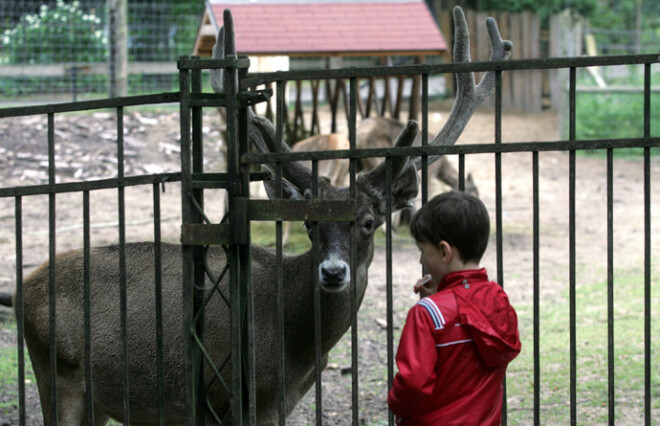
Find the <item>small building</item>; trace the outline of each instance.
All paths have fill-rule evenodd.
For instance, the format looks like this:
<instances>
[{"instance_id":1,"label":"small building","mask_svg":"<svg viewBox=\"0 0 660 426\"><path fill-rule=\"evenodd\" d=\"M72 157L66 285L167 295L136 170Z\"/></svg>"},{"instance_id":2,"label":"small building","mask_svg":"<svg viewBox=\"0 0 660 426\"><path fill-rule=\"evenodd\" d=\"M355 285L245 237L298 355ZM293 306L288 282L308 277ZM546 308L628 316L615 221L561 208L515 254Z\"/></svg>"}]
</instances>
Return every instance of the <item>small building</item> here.
<instances>
[{"instance_id":1,"label":"small building","mask_svg":"<svg viewBox=\"0 0 660 426\"><path fill-rule=\"evenodd\" d=\"M435 56L444 54L447 49L447 44L424 0L208 0L192 53L202 57L210 56L219 29L222 25L222 17L225 9L231 9L234 22L237 53L251 57L251 70L258 72L285 71L292 68L291 63L301 58L325 58L325 68L341 64L341 58L365 58L380 59L381 64L389 63L391 57L396 56L414 57L416 62L421 63L427 55ZM401 90L391 91L386 87L387 96L377 108L382 115L389 108L392 116L398 116L400 100L397 96L395 108L390 104L390 93L401 94ZM379 103L370 92L366 109L362 108L361 113L368 116L371 102ZM418 102L410 102L411 116L417 116L419 111ZM390 79L384 79L387 87ZM342 85L339 81L336 88Z\"/></svg>"}]
</instances>

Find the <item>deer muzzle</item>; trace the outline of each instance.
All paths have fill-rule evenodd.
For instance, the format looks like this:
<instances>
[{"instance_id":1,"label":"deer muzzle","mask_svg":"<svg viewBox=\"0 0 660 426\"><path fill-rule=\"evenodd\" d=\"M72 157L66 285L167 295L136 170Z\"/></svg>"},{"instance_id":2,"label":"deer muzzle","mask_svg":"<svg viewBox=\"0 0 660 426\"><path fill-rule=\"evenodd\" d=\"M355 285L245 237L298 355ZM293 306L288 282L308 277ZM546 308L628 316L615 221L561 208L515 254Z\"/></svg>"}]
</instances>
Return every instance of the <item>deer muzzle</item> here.
<instances>
[{"instance_id":1,"label":"deer muzzle","mask_svg":"<svg viewBox=\"0 0 660 426\"><path fill-rule=\"evenodd\" d=\"M328 291L341 291L346 288L350 281L350 266L345 261L338 259L329 259L322 262L319 266L319 280L324 289Z\"/></svg>"}]
</instances>

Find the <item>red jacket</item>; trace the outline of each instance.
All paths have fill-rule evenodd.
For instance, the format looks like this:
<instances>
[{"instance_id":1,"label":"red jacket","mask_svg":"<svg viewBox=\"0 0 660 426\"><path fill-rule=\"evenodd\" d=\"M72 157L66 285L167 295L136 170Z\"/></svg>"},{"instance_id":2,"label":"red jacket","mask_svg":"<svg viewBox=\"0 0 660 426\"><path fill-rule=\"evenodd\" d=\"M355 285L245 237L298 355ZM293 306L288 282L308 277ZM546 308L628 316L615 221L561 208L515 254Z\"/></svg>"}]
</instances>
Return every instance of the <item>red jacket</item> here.
<instances>
[{"instance_id":1,"label":"red jacket","mask_svg":"<svg viewBox=\"0 0 660 426\"><path fill-rule=\"evenodd\" d=\"M498 284L489 281L485 269L454 272L447 275L438 288L438 293L420 300L409 312L401 337L396 356L398 371L388 396L388 406L397 418L397 423L403 425L500 425L501 413L503 394L503 380L508 363L515 358L521 349L518 332L516 312L510 304L507 295Z\"/></svg>"}]
</instances>

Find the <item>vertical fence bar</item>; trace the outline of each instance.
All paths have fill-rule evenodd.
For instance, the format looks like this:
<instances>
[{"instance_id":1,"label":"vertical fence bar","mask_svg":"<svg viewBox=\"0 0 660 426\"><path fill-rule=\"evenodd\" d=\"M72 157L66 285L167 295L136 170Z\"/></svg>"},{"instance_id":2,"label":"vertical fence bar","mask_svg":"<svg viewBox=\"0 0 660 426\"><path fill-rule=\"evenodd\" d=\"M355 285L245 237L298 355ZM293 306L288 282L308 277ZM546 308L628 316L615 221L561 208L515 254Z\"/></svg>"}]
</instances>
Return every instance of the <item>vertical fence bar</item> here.
<instances>
[{"instance_id":1,"label":"vertical fence bar","mask_svg":"<svg viewBox=\"0 0 660 426\"><path fill-rule=\"evenodd\" d=\"M358 229L357 222L353 221L351 223L352 233L351 231L350 269L351 295L350 293L351 311L351 334L352 384L352 415L353 425L359 425L359 370L358 366L359 350L358 327L357 314L358 308L357 283L357 236ZM350 111L349 118L349 143L351 150L355 150L356 144L357 104L358 88L357 79L353 77L349 82L350 91L349 96ZM351 165L355 171L355 160L351 158Z\"/></svg>"},{"instance_id":2,"label":"vertical fence bar","mask_svg":"<svg viewBox=\"0 0 660 426\"><path fill-rule=\"evenodd\" d=\"M193 247L185 244L182 248L182 301L183 319L182 323L184 340L184 370L186 425L191 426L195 424L195 403L196 405L194 374L194 347L195 343L190 326L193 318L192 295L191 289L193 280ZM180 97L180 124L181 146L181 167L182 223L191 223L193 205L192 199L191 164L191 134L190 89L190 70L179 68Z\"/></svg>"},{"instance_id":3,"label":"vertical fence bar","mask_svg":"<svg viewBox=\"0 0 660 426\"><path fill-rule=\"evenodd\" d=\"M534 150L533 155L533 333L534 339L533 343L534 371L534 425L540 425L540 317L540 308L539 304L540 300L540 241L539 200L539 152Z\"/></svg>"},{"instance_id":4,"label":"vertical fence bar","mask_svg":"<svg viewBox=\"0 0 660 426\"><path fill-rule=\"evenodd\" d=\"M645 399L645 425L650 426L652 409L651 356L652 345L651 334L651 239L651 166L650 147L644 147L644 203L645 207L644 220L644 282L645 294L644 298L645 326ZM651 134L651 64L646 63L644 70L644 137L649 138Z\"/></svg>"},{"instance_id":5,"label":"vertical fence bar","mask_svg":"<svg viewBox=\"0 0 660 426\"><path fill-rule=\"evenodd\" d=\"M497 279L500 286L504 287L503 260L502 197L502 169L501 152L497 151L495 155L496 200L496 237L497 259ZM502 125L501 121L502 117L501 93L502 85L502 72L498 70L495 75L496 76L495 107L495 146L501 145L502 138L501 129ZM503 382L502 420L502 425L507 425L508 421L507 413L506 380L506 375Z\"/></svg>"},{"instance_id":6,"label":"vertical fence bar","mask_svg":"<svg viewBox=\"0 0 660 426\"><path fill-rule=\"evenodd\" d=\"M322 326L321 297L321 286L319 274L312 274L314 277L314 329L315 361L315 391L316 413L315 421L317 426L322 426L323 401L322 394ZM317 268L320 263L320 251L319 244L320 236L319 225L317 221L312 221L312 236L313 266ZM312 198L317 199L319 194L318 181L318 161L313 159L312 166Z\"/></svg>"},{"instance_id":7,"label":"vertical fence bar","mask_svg":"<svg viewBox=\"0 0 660 426\"><path fill-rule=\"evenodd\" d=\"M392 389L394 374L394 356L395 358L393 335L393 270L392 265L393 261L392 250L392 216L392 192L388 190L386 198L386 213L387 217L386 224L386 296L387 322L387 328L388 374L387 389ZM390 157L386 157L386 181L388 189L392 187L392 167ZM392 412L388 410L388 425L394 425L394 416Z\"/></svg>"},{"instance_id":8,"label":"vertical fence bar","mask_svg":"<svg viewBox=\"0 0 660 426\"><path fill-rule=\"evenodd\" d=\"M504 283L503 272L503 244L502 215L502 171L501 152L495 152L495 167L496 189L496 236L498 282L502 287ZM496 71L496 88L495 111L495 145L500 147L502 139L502 122L501 124L502 114L501 95L502 75L502 71Z\"/></svg>"},{"instance_id":9,"label":"vertical fence bar","mask_svg":"<svg viewBox=\"0 0 660 426\"><path fill-rule=\"evenodd\" d=\"M19 416L19 425L26 425L26 411L25 372L24 324L23 295L23 259L22 224L22 198L18 195L15 199L15 242L16 264L16 290L14 304L17 326L17 349L18 371L18 386L19 398L18 402Z\"/></svg>"},{"instance_id":10,"label":"vertical fence bar","mask_svg":"<svg viewBox=\"0 0 660 426\"><path fill-rule=\"evenodd\" d=\"M429 74L422 74L422 92L421 96L422 116L422 123L421 136L422 146L428 145L428 101L428 82ZM428 156L422 156L422 180L421 184L422 198L422 204L425 204L428 200L428 182L429 178L428 173Z\"/></svg>"},{"instance_id":11,"label":"vertical fence bar","mask_svg":"<svg viewBox=\"0 0 660 426\"><path fill-rule=\"evenodd\" d=\"M388 360L387 369L388 373L387 380L387 389L390 390L393 384L395 363L395 355L393 331L393 269L392 240L393 236L392 227L392 192L388 191L386 197L386 298L387 332L387 346ZM428 143L428 78L422 79L422 116L421 143L425 147ZM426 156L422 156L422 180L421 184L423 204L428 192L428 160ZM386 188L392 188L392 171L391 158L386 156ZM391 426L395 424L394 416L392 412L388 410L388 425Z\"/></svg>"},{"instance_id":12,"label":"vertical fence bar","mask_svg":"<svg viewBox=\"0 0 660 426\"><path fill-rule=\"evenodd\" d=\"M232 354L231 358L232 378L232 415L234 423L247 423L249 414L247 396L247 388L244 375L245 362L243 348L246 343L243 339L244 322L243 315L246 288L242 285L243 281L240 248L238 244L234 243L229 246L227 256L230 272L230 289ZM237 198L241 195L239 191L240 181L237 115L238 108L237 101L237 72L235 66L225 67L223 84L226 89L227 103L226 107L227 127L227 144L228 150L227 161L227 168L229 181L228 196L228 203L231 223L238 225L245 219L239 216L239 211L236 207ZM235 59L234 55L227 55L227 59ZM225 13L225 23L229 18ZM229 50L226 45L225 51Z\"/></svg>"},{"instance_id":13,"label":"vertical fence bar","mask_svg":"<svg viewBox=\"0 0 660 426\"><path fill-rule=\"evenodd\" d=\"M162 273L161 250L161 210L160 189L158 183L154 183L152 188L153 198L153 212L154 216L153 220L154 230L154 280L156 327L156 347L157 377L158 425L164 425L164 377L163 354L163 331L162 308Z\"/></svg>"},{"instance_id":14,"label":"vertical fence bar","mask_svg":"<svg viewBox=\"0 0 660 426\"><path fill-rule=\"evenodd\" d=\"M90 299L91 295L90 286L91 282L90 277L90 254L91 250L90 235L90 193L88 189L83 192L83 292L84 314L84 353L85 375L86 403L86 420L88 425L94 425L94 405L93 384L91 354L92 349L91 342L91 303Z\"/></svg>"},{"instance_id":15,"label":"vertical fence bar","mask_svg":"<svg viewBox=\"0 0 660 426\"><path fill-rule=\"evenodd\" d=\"M282 221L276 221L276 234L277 242L276 246L277 270L277 305L279 344L279 368L278 375L280 395L279 402L279 422L280 426L286 425L286 394L285 371L286 366L285 351L286 347L285 340L284 317L284 297L283 274L282 259L283 261L282 236ZM278 142L283 140L283 135L284 93L285 82L278 81L276 87L276 137ZM282 188L282 164L280 161L276 166L277 198L283 197ZM276 142L276 152L280 152L280 144Z\"/></svg>"},{"instance_id":16,"label":"vertical fence bar","mask_svg":"<svg viewBox=\"0 0 660 426\"><path fill-rule=\"evenodd\" d=\"M614 365L615 361L614 356L614 296L613 292L614 282L614 265L613 252L614 248L613 229L613 148L608 148L607 151L607 272L607 282L608 338L608 424L614 425L615 407L615 388Z\"/></svg>"},{"instance_id":17,"label":"vertical fence bar","mask_svg":"<svg viewBox=\"0 0 660 426\"><path fill-rule=\"evenodd\" d=\"M204 360L199 346L203 347L205 343L204 330L205 314L199 310L203 310L204 298L204 285L205 273L203 265L206 248L195 245L192 249L193 263L193 284L192 289L193 317L198 319L194 322L194 330L198 340L196 348L193 367L195 376L197 405L196 412L196 424L206 424L206 381L204 375ZM203 173L202 107L195 106L190 108L191 116L192 168L192 174ZM192 197L198 206L191 213L191 220L195 223L202 223L201 217L204 207L204 193L202 188L192 189ZM191 95L202 92L201 69L192 69L190 73Z\"/></svg>"},{"instance_id":18,"label":"vertical fence bar","mask_svg":"<svg viewBox=\"0 0 660 426\"><path fill-rule=\"evenodd\" d=\"M462 153L458 155L458 190L461 191L465 191L465 154Z\"/></svg>"},{"instance_id":19,"label":"vertical fence bar","mask_svg":"<svg viewBox=\"0 0 660 426\"><path fill-rule=\"evenodd\" d=\"M56 324L56 271L55 267L56 251L56 195L54 189L56 181L55 174L55 156L54 113L48 113L48 160L49 164L48 169L50 191L49 196L49 323L51 378L50 377L51 395L51 405L50 409L52 422L57 422L58 415L57 402L57 369Z\"/></svg>"},{"instance_id":20,"label":"vertical fence bar","mask_svg":"<svg viewBox=\"0 0 660 426\"><path fill-rule=\"evenodd\" d=\"M120 106L116 110L117 120L117 145L118 167L118 177L119 181L118 190L118 214L119 236L119 265L120 305L121 327L121 336L123 371L123 414L125 423L130 423L130 413L129 400L130 396L129 387L129 373L127 325L127 300L126 277L126 264L125 245L126 241L125 232L125 189L123 181L124 175L124 136L123 138L124 126L123 120L124 114L124 108Z\"/></svg>"},{"instance_id":21,"label":"vertical fence bar","mask_svg":"<svg viewBox=\"0 0 660 426\"><path fill-rule=\"evenodd\" d=\"M576 242L575 219L575 189L576 153L574 149L569 150L569 294L570 360L570 423L574 426L577 422L577 401L576 378ZM569 141L573 143L576 139L576 67L570 68L569 87Z\"/></svg>"},{"instance_id":22,"label":"vertical fence bar","mask_svg":"<svg viewBox=\"0 0 660 426\"><path fill-rule=\"evenodd\" d=\"M246 370L249 407L249 420L250 424L258 424L257 413L255 347L255 320L254 297L252 277L251 256L251 222L247 220L244 227L246 244L241 247L241 262L242 272L246 289L246 314L247 330L245 350L245 358L247 362ZM243 155L249 153L248 122L248 112L247 107L241 105L238 111L238 140L239 158ZM240 185L242 198L249 198L250 180L250 165L241 165L241 180ZM240 70L239 75L244 70Z\"/></svg>"}]
</instances>

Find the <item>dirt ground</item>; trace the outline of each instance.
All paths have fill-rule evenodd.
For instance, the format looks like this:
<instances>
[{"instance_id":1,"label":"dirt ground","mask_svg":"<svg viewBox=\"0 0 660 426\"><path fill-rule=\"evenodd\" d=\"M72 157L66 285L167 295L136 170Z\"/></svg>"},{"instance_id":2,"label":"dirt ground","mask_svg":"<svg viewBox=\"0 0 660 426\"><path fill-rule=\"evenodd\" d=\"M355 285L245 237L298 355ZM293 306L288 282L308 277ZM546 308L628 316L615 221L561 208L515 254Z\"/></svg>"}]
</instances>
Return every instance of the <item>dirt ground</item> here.
<instances>
[{"instance_id":1,"label":"dirt ground","mask_svg":"<svg viewBox=\"0 0 660 426\"><path fill-rule=\"evenodd\" d=\"M533 253L532 202L532 153L502 154L502 210L503 284L514 306L529 306L532 302ZM540 263L541 301L556 300L565 295L569 274L569 155L562 152L543 152L539 156L541 258ZM384 247L378 246L369 274L369 286L358 318L359 348L360 417L363 424L387 424L386 398L387 388L387 349L384 325L386 314L386 267ZM56 151L58 155L58 181L113 177L116 173L115 119L112 113L63 114L56 117ZM607 173L605 158L578 156L576 171L576 251L579 280L605 279L607 268ZM178 133L178 113L147 112L129 109L125 125L125 175L179 170ZM614 166L614 255L616 268L641 270L643 256L643 163L637 159L616 159ZM46 117L0 119L0 170L1 188L47 182ZM331 353L330 367L324 372L323 389L324 424L350 424L351 390L350 357L350 333ZM29 196L22 199L22 237L24 274L28 273L48 258L48 196ZM395 336L401 331L407 309L417 300L410 289L420 271L417 250L404 235L395 236L392 273ZM559 140L555 113L510 113L504 113L502 139L506 142ZM146 186L125 189L127 242L153 239L153 187ZM16 274L15 200L3 197L0 201L0 291L13 291ZM58 252L82 246L81 194L59 194L55 203ZM117 190L99 190L91 194L92 245L117 242ZM466 170L472 174L495 227L495 155L467 155ZM180 221L180 194L178 184L172 183L161 188L162 232L164 241L177 241ZM458 144L489 143L494 140L494 120L492 112L485 109L475 113ZM215 171L223 164L221 139L216 112L210 111L205 118L207 169ZM652 185L652 246L656 260L660 241L660 186ZM288 422L297 425L314 423L314 394L310 391ZM16 337L6 309L0 308L3 327L0 331L0 348L16 346ZM27 400L28 424L41 424L35 384L29 382ZM496 243L494 235L483 262L492 278L497 277ZM221 218L222 202L210 195L207 209L215 222ZM449 113L442 109L431 116L431 130L438 130ZM17 408L9 408L0 420L0 424L17 424ZM521 400L532 396L509 395L509 409L524 410ZM531 317L520 317L521 333L531 333ZM0 405L17 391L0 386ZM652 159L652 175L655 182L660 171L660 157ZM434 184L433 192L444 189Z\"/></svg>"}]
</instances>

